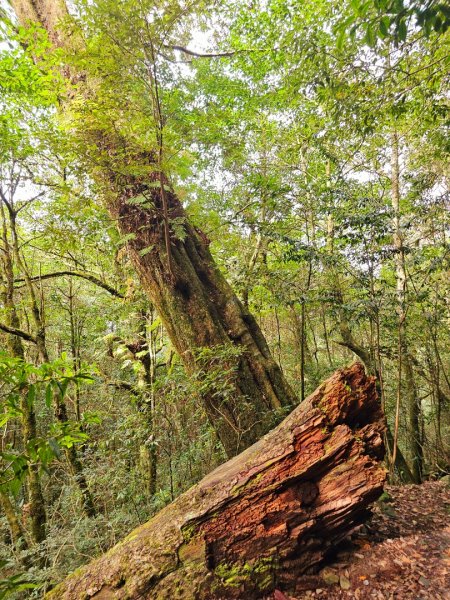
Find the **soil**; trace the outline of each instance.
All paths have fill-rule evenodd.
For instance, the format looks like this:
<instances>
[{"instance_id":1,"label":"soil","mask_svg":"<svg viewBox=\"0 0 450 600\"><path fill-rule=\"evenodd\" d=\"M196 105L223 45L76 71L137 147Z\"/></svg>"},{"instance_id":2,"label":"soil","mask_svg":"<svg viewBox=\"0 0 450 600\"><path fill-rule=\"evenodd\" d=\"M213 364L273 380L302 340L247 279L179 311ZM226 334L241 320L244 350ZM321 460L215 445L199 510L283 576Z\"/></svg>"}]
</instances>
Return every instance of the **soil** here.
<instances>
[{"instance_id":1,"label":"soil","mask_svg":"<svg viewBox=\"0 0 450 600\"><path fill-rule=\"evenodd\" d=\"M367 524L357 529L342 543L319 574L300 578L293 596L276 590L273 600L298 600L312 598L331 600L355 598L361 600L450 600L450 488L441 482L427 482L421 485L411 485L398 487L388 486L380 501L375 504L373 517Z\"/></svg>"}]
</instances>

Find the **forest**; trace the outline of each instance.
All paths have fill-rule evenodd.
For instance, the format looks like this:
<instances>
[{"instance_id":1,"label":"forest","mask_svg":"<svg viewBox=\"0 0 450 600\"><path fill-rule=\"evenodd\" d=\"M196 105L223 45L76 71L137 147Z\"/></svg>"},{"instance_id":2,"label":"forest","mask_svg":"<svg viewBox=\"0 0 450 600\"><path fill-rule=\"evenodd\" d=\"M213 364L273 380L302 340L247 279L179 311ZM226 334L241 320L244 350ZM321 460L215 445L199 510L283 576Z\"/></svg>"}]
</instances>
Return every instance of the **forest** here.
<instances>
[{"instance_id":1,"label":"forest","mask_svg":"<svg viewBox=\"0 0 450 600\"><path fill-rule=\"evenodd\" d=\"M450 588L450 302L449 138L450 6L440 0L0 0L0 598L111 599L251 599L352 598L444 600Z\"/></svg>"}]
</instances>

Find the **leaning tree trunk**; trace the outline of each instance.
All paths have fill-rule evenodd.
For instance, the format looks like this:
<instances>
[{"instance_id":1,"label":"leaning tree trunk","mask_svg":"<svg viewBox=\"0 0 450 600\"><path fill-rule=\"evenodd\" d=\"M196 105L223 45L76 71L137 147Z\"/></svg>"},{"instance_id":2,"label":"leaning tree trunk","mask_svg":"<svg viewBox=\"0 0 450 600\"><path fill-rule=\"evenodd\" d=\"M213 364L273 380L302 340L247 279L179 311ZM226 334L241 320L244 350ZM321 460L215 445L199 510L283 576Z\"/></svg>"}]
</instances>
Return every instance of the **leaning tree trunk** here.
<instances>
[{"instance_id":1,"label":"leaning tree trunk","mask_svg":"<svg viewBox=\"0 0 450 600\"><path fill-rule=\"evenodd\" d=\"M50 593L49 597L63 600L86 599L180 599L259 598L277 588L293 589L298 576L318 566L333 546L368 517L369 505L380 495L385 479L385 470L382 466L384 421L377 395L374 378L365 376L363 365L356 363L352 367L338 371L297 408L275 429L243 453L218 468L103 556L70 576Z\"/></svg>"},{"instance_id":2,"label":"leaning tree trunk","mask_svg":"<svg viewBox=\"0 0 450 600\"><path fill-rule=\"evenodd\" d=\"M171 191L166 193L169 206L169 218L183 224L184 233L182 237L171 236L171 266L170 270L162 222L159 216L162 211L161 196L149 182L132 182L127 180L117 189L115 199L107 204L122 233L131 237L128 242L128 249L143 286L162 320L173 345L182 359L189 374L210 373L213 369L226 374L202 389L206 412L229 456L234 455L256 441L274 425L273 411L296 403L295 397L271 354L266 341L255 319L243 306L214 262L208 247L209 243L205 235L190 224L176 195ZM141 194L147 194L153 209L129 201ZM230 348L241 350L239 357L229 352ZM205 348L211 349L211 353L202 353L199 357L198 351Z\"/></svg>"},{"instance_id":3,"label":"leaning tree trunk","mask_svg":"<svg viewBox=\"0 0 450 600\"><path fill-rule=\"evenodd\" d=\"M256 441L274 425L274 411L296 403L295 396L274 359L258 325L236 296L215 263L208 248L209 242L205 235L190 223L178 198L159 169L156 154L140 152L117 135L114 139L110 132L91 130L83 122L83 136L87 144L96 146L111 162L100 167L96 159L92 175L104 190L107 209L128 241L128 249L145 291L155 306L173 344L189 373L204 373L216 368L227 374L219 387L202 385L205 410L228 455L232 456ZM39 21L47 30L54 44L63 45L66 40L56 24L68 14L63 0L11 0L20 22L25 25L31 21ZM119 176L116 168L118 156L128 156L129 166L154 167L154 173L146 176ZM209 362L204 356L199 365L196 350L212 349ZM83 80L88 88L88 77L83 74L77 78L80 90ZM230 348L241 349L240 357L231 356ZM72 72L71 77L76 78L77 74Z\"/></svg>"}]
</instances>

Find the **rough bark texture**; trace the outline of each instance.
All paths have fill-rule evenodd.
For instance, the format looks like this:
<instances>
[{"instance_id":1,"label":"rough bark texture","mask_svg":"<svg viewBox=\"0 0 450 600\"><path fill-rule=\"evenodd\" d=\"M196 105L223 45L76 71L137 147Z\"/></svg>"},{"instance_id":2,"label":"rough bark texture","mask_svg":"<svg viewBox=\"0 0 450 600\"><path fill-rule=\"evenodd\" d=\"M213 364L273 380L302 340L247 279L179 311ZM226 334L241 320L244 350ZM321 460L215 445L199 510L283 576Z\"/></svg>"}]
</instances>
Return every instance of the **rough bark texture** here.
<instances>
[{"instance_id":1,"label":"rough bark texture","mask_svg":"<svg viewBox=\"0 0 450 600\"><path fill-rule=\"evenodd\" d=\"M66 19L67 15L67 8L64 0L12 0L12 5L21 25L26 26L33 23L39 22L46 29L53 44L57 46L63 45L64 35L59 28L60 23Z\"/></svg>"},{"instance_id":2,"label":"rough bark texture","mask_svg":"<svg viewBox=\"0 0 450 600\"><path fill-rule=\"evenodd\" d=\"M338 371L299 406L275 429L243 453L218 468L103 556L73 574L49 594L48 598L69 600L80 599L207 599L260 598L275 588L293 588L298 576L316 567L334 544L369 515L368 506L381 494L386 472L379 462L383 455L384 421L377 396L374 378L367 377L361 364L357 363L346 369Z\"/></svg>"},{"instance_id":3,"label":"rough bark texture","mask_svg":"<svg viewBox=\"0 0 450 600\"><path fill-rule=\"evenodd\" d=\"M209 242L205 235L191 225L175 193L169 190L166 194L169 207L169 220L177 223L183 234L171 232L171 268L169 264L162 217L162 203L159 191L152 186L152 181L120 181L116 193L107 204L123 235L133 236L128 243L128 250L141 282L164 324L172 343L182 359L189 374L210 370L221 365L221 370L230 373L221 384L229 393L218 393L217 389L204 389L203 397L207 414L227 452L231 456L241 451L257 440L274 425L274 411L296 403L295 396L271 354L264 336L252 315L246 311L215 263L209 250ZM220 353L230 347L242 349L240 357L219 358ZM195 351L204 348L212 349L211 361L199 361ZM133 198L144 195L149 198L148 206L133 203Z\"/></svg>"}]
</instances>

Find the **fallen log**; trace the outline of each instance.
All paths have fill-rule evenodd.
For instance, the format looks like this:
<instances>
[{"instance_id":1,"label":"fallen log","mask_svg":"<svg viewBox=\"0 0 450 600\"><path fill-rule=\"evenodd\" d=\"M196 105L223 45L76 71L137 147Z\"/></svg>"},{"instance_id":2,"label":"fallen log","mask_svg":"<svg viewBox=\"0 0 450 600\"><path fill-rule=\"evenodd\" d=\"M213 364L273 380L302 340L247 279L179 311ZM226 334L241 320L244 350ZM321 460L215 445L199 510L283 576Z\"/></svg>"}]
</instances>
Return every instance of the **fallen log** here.
<instances>
[{"instance_id":1,"label":"fallen log","mask_svg":"<svg viewBox=\"0 0 450 600\"><path fill-rule=\"evenodd\" d=\"M246 451L219 467L104 555L74 573L48 594L48 598L69 600L106 599L259 599L276 588L292 589L298 576L317 567L333 546L370 515L369 506L381 493L385 479L385 470L382 465L384 420L376 392L374 378L365 376L363 365L356 363L349 368L337 371L277 427Z\"/></svg>"}]
</instances>

